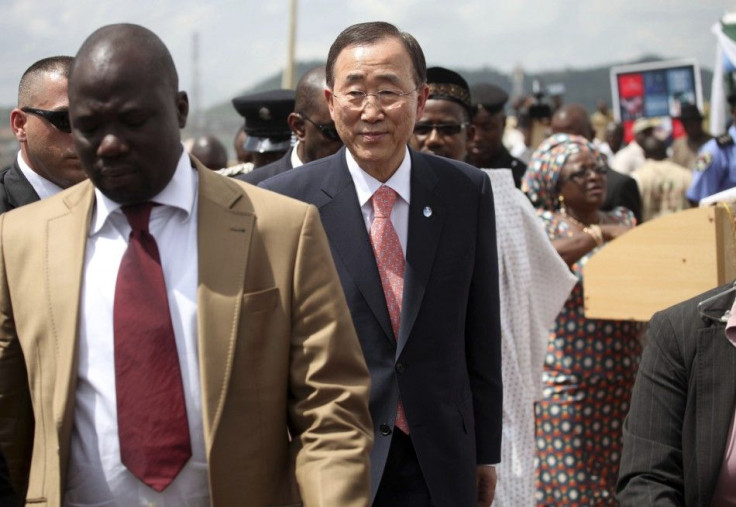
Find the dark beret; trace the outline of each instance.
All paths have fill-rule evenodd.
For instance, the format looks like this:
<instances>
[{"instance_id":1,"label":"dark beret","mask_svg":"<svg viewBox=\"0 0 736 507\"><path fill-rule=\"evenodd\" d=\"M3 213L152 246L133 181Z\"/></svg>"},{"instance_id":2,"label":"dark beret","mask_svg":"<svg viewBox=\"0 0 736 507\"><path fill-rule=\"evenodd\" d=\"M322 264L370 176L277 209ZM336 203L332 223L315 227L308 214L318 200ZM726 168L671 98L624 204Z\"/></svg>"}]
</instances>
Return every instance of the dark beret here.
<instances>
[{"instance_id":1,"label":"dark beret","mask_svg":"<svg viewBox=\"0 0 736 507\"><path fill-rule=\"evenodd\" d=\"M488 83L477 83L471 89L471 93L473 100L473 109L482 108L493 114L502 111L510 96L501 88L495 85Z\"/></svg>"}]
</instances>

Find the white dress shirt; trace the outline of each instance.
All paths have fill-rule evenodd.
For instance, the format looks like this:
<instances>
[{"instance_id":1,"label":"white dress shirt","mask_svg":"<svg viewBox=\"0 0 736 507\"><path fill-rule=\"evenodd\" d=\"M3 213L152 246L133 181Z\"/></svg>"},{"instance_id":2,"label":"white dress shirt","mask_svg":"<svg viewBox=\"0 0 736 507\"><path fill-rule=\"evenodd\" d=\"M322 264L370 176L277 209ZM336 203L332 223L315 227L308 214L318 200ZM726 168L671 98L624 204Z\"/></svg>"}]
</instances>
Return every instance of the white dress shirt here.
<instances>
[{"instance_id":1,"label":"white dress shirt","mask_svg":"<svg viewBox=\"0 0 736 507\"><path fill-rule=\"evenodd\" d=\"M90 224L85 257L80 312L77 382L71 452L64 505L75 506L209 506L206 457L203 428L198 356L196 295L198 282L197 213L198 177L183 149L174 176L165 189L151 200L161 205L153 207L149 228L158 243L181 370L192 451L192 456L173 482L161 494L150 488L130 473L120 460L115 383L113 324L113 302L118 269L127 245L130 227L118 204L95 189L95 205Z\"/></svg>"},{"instance_id":2,"label":"white dress shirt","mask_svg":"<svg viewBox=\"0 0 736 507\"><path fill-rule=\"evenodd\" d=\"M301 166L305 164L301 161L301 160L298 155L297 148L299 144L300 141L296 141L298 142L293 146L293 148L291 152L290 161L293 169Z\"/></svg>"},{"instance_id":3,"label":"white dress shirt","mask_svg":"<svg viewBox=\"0 0 736 507\"><path fill-rule=\"evenodd\" d=\"M34 171L24 160L20 151L17 153L17 162L21 171L38 195L40 199L44 199L54 195L57 193L62 191L62 188L50 181L44 178Z\"/></svg>"},{"instance_id":4,"label":"white dress shirt","mask_svg":"<svg viewBox=\"0 0 736 507\"><path fill-rule=\"evenodd\" d=\"M348 169L353 180L364 220L369 234L374 217L374 213L371 198L380 186L385 185L394 190L398 195L391 214L391 221L398 236L404 256L405 258L408 238L408 226L410 194L411 158L407 147L405 155L399 167L387 181L383 183L373 177L359 167L349 150L345 150Z\"/></svg>"}]
</instances>

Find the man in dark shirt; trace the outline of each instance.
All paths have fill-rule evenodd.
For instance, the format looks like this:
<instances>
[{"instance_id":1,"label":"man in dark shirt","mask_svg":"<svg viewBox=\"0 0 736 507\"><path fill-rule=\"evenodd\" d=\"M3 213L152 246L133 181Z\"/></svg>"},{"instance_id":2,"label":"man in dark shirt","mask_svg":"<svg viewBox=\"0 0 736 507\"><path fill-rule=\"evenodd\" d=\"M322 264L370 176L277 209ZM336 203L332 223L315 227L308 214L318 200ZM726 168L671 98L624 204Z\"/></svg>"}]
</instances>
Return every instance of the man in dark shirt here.
<instances>
[{"instance_id":1,"label":"man in dark shirt","mask_svg":"<svg viewBox=\"0 0 736 507\"><path fill-rule=\"evenodd\" d=\"M470 88L473 104L473 110L472 124L475 130L468 156L469 162L479 168L488 168L493 169L502 168L511 169L516 187L520 188L522 176L526 170L526 165L520 160L513 157L502 143L506 118L504 107L508 99L508 94L497 86L485 83L479 83Z\"/></svg>"}]
</instances>

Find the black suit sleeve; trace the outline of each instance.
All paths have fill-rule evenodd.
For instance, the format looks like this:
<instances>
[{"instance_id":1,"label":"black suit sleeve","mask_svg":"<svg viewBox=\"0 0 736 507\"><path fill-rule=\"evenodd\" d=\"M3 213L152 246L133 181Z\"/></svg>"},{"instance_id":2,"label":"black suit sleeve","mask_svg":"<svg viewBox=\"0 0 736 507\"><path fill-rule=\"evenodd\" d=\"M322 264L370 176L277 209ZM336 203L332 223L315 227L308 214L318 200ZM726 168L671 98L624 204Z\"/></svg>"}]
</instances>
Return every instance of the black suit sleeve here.
<instances>
[{"instance_id":1,"label":"black suit sleeve","mask_svg":"<svg viewBox=\"0 0 736 507\"><path fill-rule=\"evenodd\" d=\"M17 501L14 491L11 485L4 455L0 451L0 507L7 507L16 505Z\"/></svg>"},{"instance_id":2,"label":"black suit sleeve","mask_svg":"<svg viewBox=\"0 0 736 507\"><path fill-rule=\"evenodd\" d=\"M685 505L682 440L689 377L681 346L683 337L677 335L677 330L688 329L681 324L682 316L677 314L675 309L656 314L651 320L648 333L650 342L644 351L633 392L630 411L623 426L623 448L618 481L618 500L622 506L640 506L644 505L675 506Z\"/></svg>"},{"instance_id":3,"label":"black suit sleeve","mask_svg":"<svg viewBox=\"0 0 736 507\"><path fill-rule=\"evenodd\" d=\"M475 420L477 457L477 464L494 464L500 461L502 425L501 335L498 263L497 253L493 197L489 178L484 177L481 192L477 238L477 248L473 275L468 302L468 311L466 321L466 348L468 369L473 397Z\"/></svg>"}]
</instances>

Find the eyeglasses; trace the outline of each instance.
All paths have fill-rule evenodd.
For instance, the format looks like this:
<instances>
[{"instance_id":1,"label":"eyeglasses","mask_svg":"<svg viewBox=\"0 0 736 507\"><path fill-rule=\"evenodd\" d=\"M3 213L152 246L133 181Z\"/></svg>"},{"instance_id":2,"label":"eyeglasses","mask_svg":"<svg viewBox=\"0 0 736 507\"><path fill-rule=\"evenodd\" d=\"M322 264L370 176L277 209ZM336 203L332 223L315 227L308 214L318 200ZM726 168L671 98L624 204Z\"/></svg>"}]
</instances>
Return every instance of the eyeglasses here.
<instances>
[{"instance_id":1,"label":"eyeglasses","mask_svg":"<svg viewBox=\"0 0 736 507\"><path fill-rule=\"evenodd\" d=\"M316 127L324 137L330 140L335 141L339 141L341 140L337 131L334 125L328 125L318 124L302 113L297 113L301 118L307 121Z\"/></svg>"},{"instance_id":2,"label":"eyeglasses","mask_svg":"<svg viewBox=\"0 0 736 507\"><path fill-rule=\"evenodd\" d=\"M459 134L466 129L468 123L441 123L437 124L421 123L416 123L414 129L414 134L418 136L429 136L435 129L440 136L451 136Z\"/></svg>"},{"instance_id":3,"label":"eyeglasses","mask_svg":"<svg viewBox=\"0 0 736 507\"><path fill-rule=\"evenodd\" d=\"M349 107L353 109L362 109L367 102L368 97L375 97L378 104L385 109L390 109L400 106L403 102L404 97L411 94L419 89L419 85L417 87L406 92L402 92L397 90L380 90L374 93L368 93L357 90L350 91L345 94L341 94L333 93L334 96L345 103Z\"/></svg>"},{"instance_id":4,"label":"eyeglasses","mask_svg":"<svg viewBox=\"0 0 736 507\"><path fill-rule=\"evenodd\" d=\"M590 165L592 166L583 167L576 171L571 173L565 178L561 181L575 180L577 182L583 181L587 177L589 173L593 173L600 176L605 176L608 171L608 167L605 165Z\"/></svg>"},{"instance_id":5,"label":"eyeglasses","mask_svg":"<svg viewBox=\"0 0 736 507\"><path fill-rule=\"evenodd\" d=\"M68 110L60 110L54 111L39 109L28 107L22 107L21 111L43 117L47 121L59 131L67 133L71 133L71 128Z\"/></svg>"}]
</instances>

